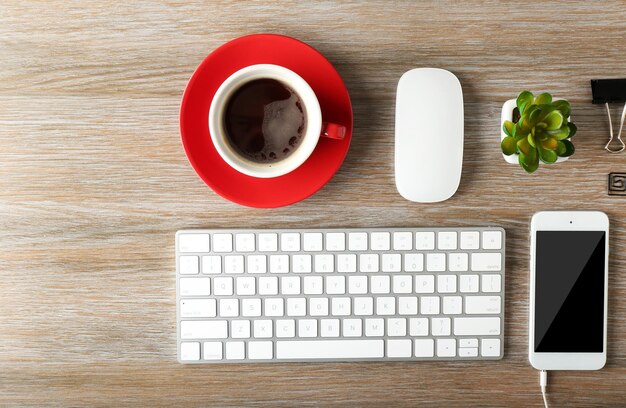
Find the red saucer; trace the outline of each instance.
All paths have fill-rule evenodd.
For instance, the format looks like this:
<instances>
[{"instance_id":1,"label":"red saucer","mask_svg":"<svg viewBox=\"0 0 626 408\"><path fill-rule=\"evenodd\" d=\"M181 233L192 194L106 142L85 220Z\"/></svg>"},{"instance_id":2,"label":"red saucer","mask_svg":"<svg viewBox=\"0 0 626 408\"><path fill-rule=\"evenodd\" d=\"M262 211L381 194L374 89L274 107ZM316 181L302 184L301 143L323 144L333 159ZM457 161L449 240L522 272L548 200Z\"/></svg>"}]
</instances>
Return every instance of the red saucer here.
<instances>
[{"instance_id":1,"label":"red saucer","mask_svg":"<svg viewBox=\"0 0 626 408\"><path fill-rule=\"evenodd\" d=\"M348 92L339 74L325 57L309 45L289 37L269 34L259 34L241 37L223 45L208 55L195 71L188 84L182 99L180 114L181 137L188 159L199 176L217 193L228 200L251 207L268 208L284 206L303 200L321 189L337 172L348 152L353 128L352 108ZM208 128L208 113L212 99L220 84L233 73L246 66L264 63L281 65L294 71L307 81L316 93L321 106L323 120L344 125L347 130L344 140L332 140L320 138L317 147L305 163L292 172L279 177L267 179L251 177L234 170L222 159L214 148Z\"/></svg>"}]
</instances>

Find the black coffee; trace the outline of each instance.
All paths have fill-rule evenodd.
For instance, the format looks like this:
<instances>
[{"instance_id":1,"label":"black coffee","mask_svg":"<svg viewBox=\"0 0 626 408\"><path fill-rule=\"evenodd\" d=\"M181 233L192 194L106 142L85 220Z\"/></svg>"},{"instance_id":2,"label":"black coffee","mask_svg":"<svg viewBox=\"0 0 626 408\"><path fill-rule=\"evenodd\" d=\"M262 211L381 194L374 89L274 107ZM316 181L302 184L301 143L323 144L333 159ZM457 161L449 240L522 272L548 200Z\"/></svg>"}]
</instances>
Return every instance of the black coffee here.
<instances>
[{"instance_id":1,"label":"black coffee","mask_svg":"<svg viewBox=\"0 0 626 408\"><path fill-rule=\"evenodd\" d=\"M303 137L306 127L305 112L301 99L294 91L277 80L271 79L258 79L245 84L232 95L227 104L224 117L224 126L231 145L237 152L253 161L262 163L277 162L287 157L297 149Z\"/></svg>"}]
</instances>

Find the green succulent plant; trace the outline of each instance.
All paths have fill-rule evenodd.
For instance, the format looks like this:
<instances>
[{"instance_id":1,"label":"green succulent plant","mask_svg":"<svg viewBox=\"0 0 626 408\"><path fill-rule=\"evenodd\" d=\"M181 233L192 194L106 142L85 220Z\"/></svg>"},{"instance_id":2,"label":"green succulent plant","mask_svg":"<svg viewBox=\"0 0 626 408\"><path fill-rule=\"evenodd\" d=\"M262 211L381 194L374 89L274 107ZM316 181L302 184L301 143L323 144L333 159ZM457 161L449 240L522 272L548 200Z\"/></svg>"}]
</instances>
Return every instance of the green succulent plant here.
<instances>
[{"instance_id":1,"label":"green succulent plant","mask_svg":"<svg viewBox=\"0 0 626 408\"><path fill-rule=\"evenodd\" d=\"M570 139L576 133L577 127L568 120L571 110L570 103L566 100L552 101L552 96L548 93L543 93L535 97L530 91L522 91L516 99L516 109L520 113L514 112L513 121L504 121L503 128L506 136L501 143L502 152L506 155L518 154L518 161L521 167L528 173L532 173L538 169L539 161L548 164L556 162L559 157L567 157L574 154L575 149Z\"/></svg>"}]
</instances>

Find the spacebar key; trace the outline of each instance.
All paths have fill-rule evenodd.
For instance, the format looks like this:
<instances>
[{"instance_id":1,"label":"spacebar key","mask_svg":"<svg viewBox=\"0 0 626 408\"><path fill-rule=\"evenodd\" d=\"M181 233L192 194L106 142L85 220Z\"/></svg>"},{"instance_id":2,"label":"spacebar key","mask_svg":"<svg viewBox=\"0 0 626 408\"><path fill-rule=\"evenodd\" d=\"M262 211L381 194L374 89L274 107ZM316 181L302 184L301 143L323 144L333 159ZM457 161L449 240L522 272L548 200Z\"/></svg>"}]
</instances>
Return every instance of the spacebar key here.
<instances>
[{"instance_id":1,"label":"spacebar key","mask_svg":"<svg viewBox=\"0 0 626 408\"><path fill-rule=\"evenodd\" d=\"M339 359L362 358L379 358L384 356L384 340L324 340L320 341L276 341L277 359Z\"/></svg>"}]
</instances>

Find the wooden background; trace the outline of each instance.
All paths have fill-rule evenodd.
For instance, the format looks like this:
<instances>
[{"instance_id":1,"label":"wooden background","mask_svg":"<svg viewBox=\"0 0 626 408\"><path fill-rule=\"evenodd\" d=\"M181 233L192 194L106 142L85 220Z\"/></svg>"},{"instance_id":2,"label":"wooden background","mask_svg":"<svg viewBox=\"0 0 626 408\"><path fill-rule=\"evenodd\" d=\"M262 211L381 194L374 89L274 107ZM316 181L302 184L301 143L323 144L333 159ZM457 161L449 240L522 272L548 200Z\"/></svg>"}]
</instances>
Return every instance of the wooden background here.
<instances>
[{"instance_id":1,"label":"wooden background","mask_svg":"<svg viewBox=\"0 0 626 408\"><path fill-rule=\"evenodd\" d=\"M0 406L270 406L319 405L350 406L541 406L537 372L527 362L528 232L530 215L541 209L595 209L607 212L611 220L608 364L597 372L557 372L550 375L549 398L553 406L624 406L626 402L626 198L606 196L607 172L626 171L626 153L611 156L602 149L609 135L604 107L591 105L590 78L626 77L626 1L537 2L364 2L102 1L3 1L0 5ZM288 364L188 367L176 363L175 320L174 232L179 229L201 227L336 227L501 225L507 232L505 359L497 362L463 363ZM195 68L212 49L240 35L261 32L281 33L301 39L324 53L341 73L352 97L355 119L354 140L343 167L323 190L300 204L271 210L245 208L221 199L202 183L186 160L179 137L178 112L183 89ZM441 204L423 205L407 202L396 193L393 177L394 98L397 81L405 70L424 66L443 67L457 74L463 86L466 112L465 160L460 189L453 198ZM499 151L499 116L502 103L524 89L549 92L572 101L577 153L568 162L527 175L518 167L504 163Z\"/></svg>"}]
</instances>

